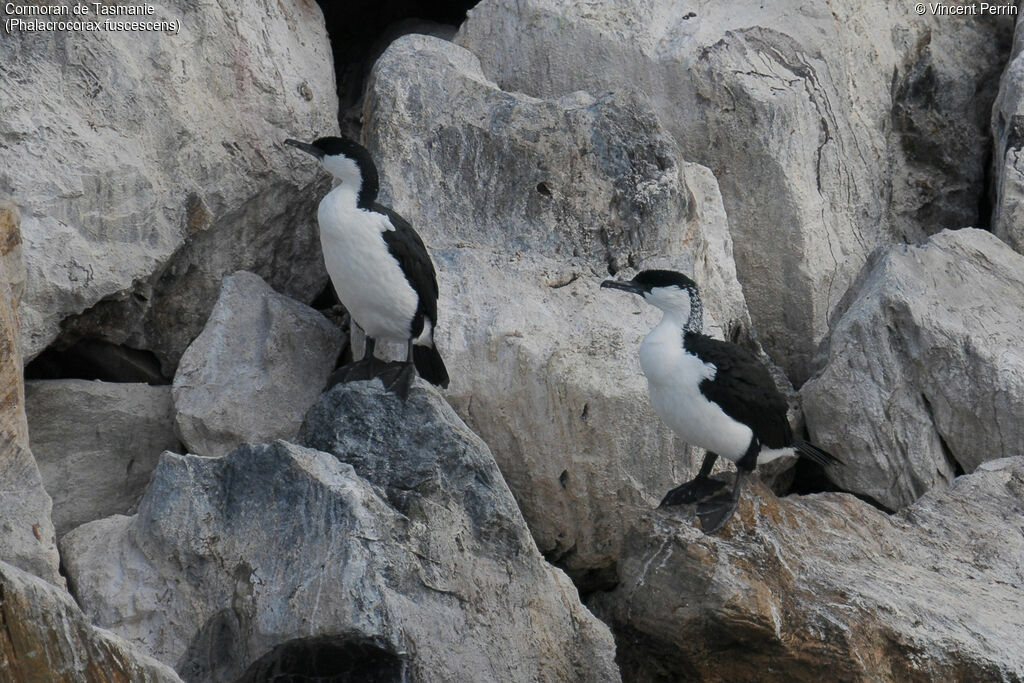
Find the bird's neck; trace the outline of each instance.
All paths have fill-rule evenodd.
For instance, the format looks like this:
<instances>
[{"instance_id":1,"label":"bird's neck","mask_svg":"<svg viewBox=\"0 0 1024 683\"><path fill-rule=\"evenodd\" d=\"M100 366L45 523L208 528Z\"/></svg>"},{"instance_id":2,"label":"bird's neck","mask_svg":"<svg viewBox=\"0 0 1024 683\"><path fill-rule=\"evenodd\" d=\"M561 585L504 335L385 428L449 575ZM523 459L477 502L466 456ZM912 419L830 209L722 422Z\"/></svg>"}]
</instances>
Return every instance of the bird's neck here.
<instances>
[{"instance_id":1,"label":"bird's neck","mask_svg":"<svg viewBox=\"0 0 1024 683\"><path fill-rule=\"evenodd\" d=\"M357 208L359 204L359 196L352 185L347 183L343 183L334 187L329 194L332 204L340 209L353 210Z\"/></svg>"},{"instance_id":2,"label":"bird's neck","mask_svg":"<svg viewBox=\"0 0 1024 683\"><path fill-rule=\"evenodd\" d=\"M677 328L684 332L702 333L702 326L703 310L699 296L695 292L689 291L690 305L688 315L684 318L683 311L676 309L663 309L664 313L662 320L660 324Z\"/></svg>"},{"instance_id":3,"label":"bird's neck","mask_svg":"<svg viewBox=\"0 0 1024 683\"><path fill-rule=\"evenodd\" d=\"M696 291L689 290L690 302L690 308L688 317L684 328L686 332L702 333L703 311L702 304L699 296Z\"/></svg>"}]
</instances>

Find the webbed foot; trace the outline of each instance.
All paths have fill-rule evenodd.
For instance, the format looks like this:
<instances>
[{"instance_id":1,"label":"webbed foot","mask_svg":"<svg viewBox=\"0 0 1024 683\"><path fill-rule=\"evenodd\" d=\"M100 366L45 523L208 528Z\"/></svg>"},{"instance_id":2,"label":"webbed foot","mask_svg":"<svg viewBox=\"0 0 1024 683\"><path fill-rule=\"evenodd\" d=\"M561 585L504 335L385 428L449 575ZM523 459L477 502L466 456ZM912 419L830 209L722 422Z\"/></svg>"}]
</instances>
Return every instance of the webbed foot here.
<instances>
[{"instance_id":1,"label":"webbed foot","mask_svg":"<svg viewBox=\"0 0 1024 683\"><path fill-rule=\"evenodd\" d=\"M388 367L382 372L379 375L386 391L396 394L403 402L407 399L412 382L416 374L413 362L394 362L388 364Z\"/></svg>"},{"instance_id":2,"label":"webbed foot","mask_svg":"<svg viewBox=\"0 0 1024 683\"><path fill-rule=\"evenodd\" d=\"M702 528L705 534L711 534L721 529L732 516L737 508L740 496L741 487L745 474L744 470L738 470L733 490L727 492L723 492L701 501L697 505L697 515L701 522Z\"/></svg>"},{"instance_id":3,"label":"webbed foot","mask_svg":"<svg viewBox=\"0 0 1024 683\"><path fill-rule=\"evenodd\" d=\"M372 379L378 376L384 368L384 364L375 358L365 358L359 361L354 362L336 369L329 375L324 391L328 390L338 384L359 381L363 381Z\"/></svg>"},{"instance_id":4,"label":"webbed foot","mask_svg":"<svg viewBox=\"0 0 1024 683\"><path fill-rule=\"evenodd\" d=\"M658 507L663 507L696 503L712 496L726 486L726 482L699 476L694 479L679 486L667 492Z\"/></svg>"}]
</instances>

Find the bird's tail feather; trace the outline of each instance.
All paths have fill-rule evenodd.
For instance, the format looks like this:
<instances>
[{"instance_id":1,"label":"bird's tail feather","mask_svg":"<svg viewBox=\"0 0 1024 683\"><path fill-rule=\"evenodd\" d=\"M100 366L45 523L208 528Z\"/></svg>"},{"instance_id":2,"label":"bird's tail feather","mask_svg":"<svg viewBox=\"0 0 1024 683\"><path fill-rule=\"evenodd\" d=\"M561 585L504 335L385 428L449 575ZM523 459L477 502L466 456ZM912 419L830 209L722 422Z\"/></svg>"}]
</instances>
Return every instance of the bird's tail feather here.
<instances>
[{"instance_id":1,"label":"bird's tail feather","mask_svg":"<svg viewBox=\"0 0 1024 683\"><path fill-rule=\"evenodd\" d=\"M810 443L798 438L794 442L794 446L797 452L824 467L838 465L844 465L843 461L837 457Z\"/></svg>"},{"instance_id":2,"label":"bird's tail feather","mask_svg":"<svg viewBox=\"0 0 1024 683\"><path fill-rule=\"evenodd\" d=\"M426 346L413 344L413 360L418 373L423 378L436 386L447 387L449 383L449 376L442 358L438 351L432 346Z\"/></svg>"}]
</instances>

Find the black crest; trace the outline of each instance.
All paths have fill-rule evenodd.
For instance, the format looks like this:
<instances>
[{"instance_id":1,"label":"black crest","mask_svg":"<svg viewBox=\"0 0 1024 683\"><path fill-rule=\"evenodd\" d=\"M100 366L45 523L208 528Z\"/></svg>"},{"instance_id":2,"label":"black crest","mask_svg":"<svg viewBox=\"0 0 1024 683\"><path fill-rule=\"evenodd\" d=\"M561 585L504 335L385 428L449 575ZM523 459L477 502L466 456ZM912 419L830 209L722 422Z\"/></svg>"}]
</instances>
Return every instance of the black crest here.
<instances>
[{"instance_id":1,"label":"black crest","mask_svg":"<svg viewBox=\"0 0 1024 683\"><path fill-rule=\"evenodd\" d=\"M362 183L356 204L361 208L370 209L376 199L379 189L379 178L376 166L368 150L358 143L348 137L324 137L314 140L312 146L322 151L324 155L331 156L342 155L355 161L360 171Z\"/></svg>"},{"instance_id":2,"label":"black crest","mask_svg":"<svg viewBox=\"0 0 1024 683\"><path fill-rule=\"evenodd\" d=\"M635 283L642 286L645 291L649 291L655 288L676 286L682 289L686 289L696 291L697 287L696 283L688 277L678 272L667 270L644 270L637 274L632 280Z\"/></svg>"}]
</instances>

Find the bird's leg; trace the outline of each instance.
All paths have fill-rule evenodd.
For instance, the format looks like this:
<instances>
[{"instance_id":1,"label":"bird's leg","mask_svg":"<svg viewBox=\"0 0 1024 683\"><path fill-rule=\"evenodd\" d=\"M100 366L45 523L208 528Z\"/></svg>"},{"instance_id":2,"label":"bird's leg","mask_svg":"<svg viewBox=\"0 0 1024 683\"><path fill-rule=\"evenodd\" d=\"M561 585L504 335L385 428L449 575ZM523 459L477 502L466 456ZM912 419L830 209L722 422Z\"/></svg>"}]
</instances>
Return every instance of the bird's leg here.
<instances>
[{"instance_id":1,"label":"bird's leg","mask_svg":"<svg viewBox=\"0 0 1024 683\"><path fill-rule=\"evenodd\" d=\"M403 401L407 398L415 372L413 360L413 342L409 340L407 350L407 360L403 362L397 362L389 364L387 369L380 374L385 390L397 394Z\"/></svg>"},{"instance_id":2,"label":"bird's leg","mask_svg":"<svg viewBox=\"0 0 1024 683\"><path fill-rule=\"evenodd\" d=\"M368 336L365 336L364 353L360 363L366 363L367 380L376 376L376 372L378 364L374 354L375 350L375 339Z\"/></svg>"},{"instance_id":3,"label":"bird's leg","mask_svg":"<svg viewBox=\"0 0 1024 683\"><path fill-rule=\"evenodd\" d=\"M374 379L376 375L378 363L374 354L375 348L375 339L366 335L363 355L360 360L348 366L347 371L343 381L348 382Z\"/></svg>"},{"instance_id":4,"label":"bird's leg","mask_svg":"<svg viewBox=\"0 0 1024 683\"><path fill-rule=\"evenodd\" d=\"M742 483L747 473L746 469L737 469L735 483L731 492L724 492L699 502L697 506L697 514L701 521L702 528L705 534L710 534L719 530L733 515L738 505Z\"/></svg>"},{"instance_id":5,"label":"bird's leg","mask_svg":"<svg viewBox=\"0 0 1024 683\"><path fill-rule=\"evenodd\" d=\"M660 503L660 507L694 503L709 497L720 491L726 484L720 481L708 478L718 456L717 454L709 451L705 456L700 470L694 479L671 490L666 494Z\"/></svg>"},{"instance_id":6,"label":"bird's leg","mask_svg":"<svg viewBox=\"0 0 1024 683\"><path fill-rule=\"evenodd\" d=\"M360 360L337 369L329 376L325 390L329 389L337 384L371 379L376 376L375 372L378 363L374 355L375 347L375 339L365 336L364 354Z\"/></svg>"}]
</instances>

